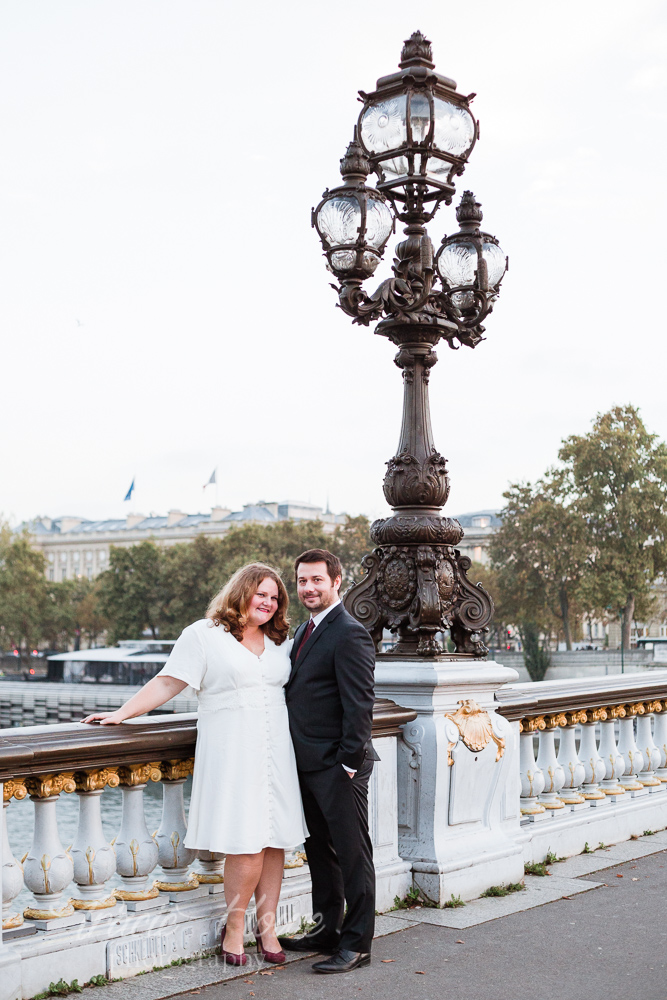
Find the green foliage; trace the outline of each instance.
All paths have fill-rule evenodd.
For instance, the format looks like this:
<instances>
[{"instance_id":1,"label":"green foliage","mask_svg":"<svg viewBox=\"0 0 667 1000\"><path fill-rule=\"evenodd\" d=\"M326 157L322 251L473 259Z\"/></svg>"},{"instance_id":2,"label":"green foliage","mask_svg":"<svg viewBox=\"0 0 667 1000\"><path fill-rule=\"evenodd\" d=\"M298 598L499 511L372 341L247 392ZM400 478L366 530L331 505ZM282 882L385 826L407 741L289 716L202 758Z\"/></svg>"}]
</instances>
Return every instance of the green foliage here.
<instances>
[{"instance_id":1,"label":"green foliage","mask_svg":"<svg viewBox=\"0 0 667 1000\"><path fill-rule=\"evenodd\" d=\"M565 463L574 484L577 510L587 523L595 571L588 579L589 600L600 609L606 609L623 618L623 646L629 648L631 623L640 608L643 617L650 608L652 583L667 569L667 446L647 430L636 407L628 405L613 407L608 413L599 414L590 433L582 436L572 436L564 441L558 456Z\"/></svg>"},{"instance_id":2,"label":"green foliage","mask_svg":"<svg viewBox=\"0 0 667 1000\"><path fill-rule=\"evenodd\" d=\"M394 905L393 909L407 909L416 907L421 905L422 900L419 890L414 886L408 890L403 900L397 896L394 899Z\"/></svg>"},{"instance_id":3,"label":"green foliage","mask_svg":"<svg viewBox=\"0 0 667 1000\"><path fill-rule=\"evenodd\" d=\"M528 863L524 865L524 874L543 877L549 875L546 865L546 861L542 862Z\"/></svg>"},{"instance_id":4,"label":"green foliage","mask_svg":"<svg viewBox=\"0 0 667 1000\"><path fill-rule=\"evenodd\" d=\"M502 525L491 540L490 553L494 578L491 591L497 604L496 620L518 626L526 648L526 664L534 680L544 675L546 656L536 637L543 636L542 647L553 631L561 632L569 649L578 618L582 615L623 619L623 644L628 649L632 620L651 614L654 581L667 570L667 446L645 428L637 409L629 404L598 415L589 434L566 438L559 451L560 467L548 470L536 484L512 484L504 496L507 504L501 513Z\"/></svg>"},{"instance_id":5,"label":"green foliage","mask_svg":"<svg viewBox=\"0 0 667 1000\"><path fill-rule=\"evenodd\" d=\"M78 980L74 980L69 984L62 978L57 982L51 982L49 986L48 990L35 996L34 1000L43 1000L43 998L58 996L65 996L71 993L78 993L82 992L82 987L78 984Z\"/></svg>"},{"instance_id":6,"label":"green foliage","mask_svg":"<svg viewBox=\"0 0 667 1000\"><path fill-rule=\"evenodd\" d=\"M524 662L531 680L538 682L543 680L551 660L546 638L540 639L540 629L534 621L519 620L518 627L522 641Z\"/></svg>"},{"instance_id":7,"label":"green foliage","mask_svg":"<svg viewBox=\"0 0 667 1000\"><path fill-rule=\"evenodd\" d=\"M594 853L594 849L590 848L588 842L585 842L585 844L582 853L585 854L589 854Z\"/></svg>"},{"instance_id":8,"label":"green foliage","mask_svg":"<svg viewBox=\"0 0 667 1000\"><path fill-rule=\"evenodd\" d=\"M92 987L100 987L109 984L110 980L103 975L92 976L86 985Z\"/></svg>"},{"instance_id":9,"label":"green foliage","mask_svg":"<svg viewBox=\"0 0 667 1000\"><path fill-rule=\"evenodd\" d=\"M164 598L162 565L164 557L162 551L152 541L143 541L128 548L112 546L110 550L109 569L100 575L100 604L102 612L110 623L107 639L111 645L120 639L140 639L147 628L155 639L163 616Z\"/></svg>"},{"instance_id":10,"label":"green foliage","mask_svg":"<svg viewBox=\"0 0 667 1000\"><path fill-rule=\"evenodd\" d=\"M522 883L509 883L505 885L501 885L491 886L481 894L481 898L488 897L500 897L517 892L522 891L527 887Z\"/></svg>"},{"instance_id":11,"label":"green foliage","mask_svg":"<svg viewBox=\"0 0 667 1000\"><path fill-rule=\"evenodd\" d=\"M107 628L107 640L111 645L120 639L138 639L148 630L154 638L176 638L187 625L203 617L211 599L240 566L255 561L266 563L280 573L290 596L290 620L294 628L307 618L307 612L298 601L294 577L294 560L307 548L328 548L339 556L344 568L344 585L359 578L361 558L373 547L368 532L369 520L361 515L338 526L333 534L327 534L319 521L285 521L269 524L244 524L218 539L202 536L191 542L162 547L149 539L131 547L111 547L108 569L94 581L76 580L47 585L53 611L47 623L51 644L70 641L78 629L91 643Z\"/></svg>"},{"instance_id":12,"label":"green foliage","mask_svg":"<svg viewBox=\"0 0 667 1000\"><path fill-rule=\"evenodd\" d=\"M447 901L443 904L443 908L455 908L462 907L466 905L459 895L456 896L452 894L449 901Z\"/></svg>"},{"instance_id":13,"label":"green foliage","mask_svg":"<svg viewBox=\"0 0 667 1000\"><path fill-rule=\"evenodd\" d=\"M566 857L559 857L553 852L549 850L547 853L545 860L545 864L550 865L555 863L564 861Z\"/></svg>"},{"instance_id":14,"label":"green foliage","mask_svg":"<svg viewBox=\"0 0 667 1000\"><path fill-rule=\"evenodd\" d=\"M656 831L648 829L644 830L642 835L645 836L650 836L655 835Z\"/></svg>"},{"instance_id":15,"label":"green foliage","mask_svg":"<svg viewBox=\"0 0 667 1000\"><path fill-rule=\"evenodd\" d=\"M364 556L373 550L374 546L370 536L370 525L369 520L364 514L354 517L348 517L344 525L337 525L330 543L326 546L338 556L343 566L343 579L341 589L341 594L359 580L363 573L361 562Z\"/></svg>"},{"instance_id":16,"label":"green foliage","mask_svg":"<svg viewBox=\"0 0 667 1000\"><path fill-rule=\"evenodd\" d=\"M6 525L0 525L0 646L5 649L16 647L21 655L26 654L52 632L56 613L45 576L45 561L43 555L33 549L27 532L13 537Z\"/></svg>"},{"instance_id":17,"label":"green foliage","mask_svg":"<svg viewBox=\"0 0 667 1000\"><path fill-rule=\"evenodd\" d=\"M548 632L555 626L563 630L567 647L571 649L573 605L581 589L582 580L589 564L589 549L586 523L573 502L571 481L564 471L550 470L535 484L513 484L504 495L507 502L501 514L502 525L491 541L490 556L498 577L504 609L514 623L529 622L540 632Z\"/></svg>"}]
</instances>

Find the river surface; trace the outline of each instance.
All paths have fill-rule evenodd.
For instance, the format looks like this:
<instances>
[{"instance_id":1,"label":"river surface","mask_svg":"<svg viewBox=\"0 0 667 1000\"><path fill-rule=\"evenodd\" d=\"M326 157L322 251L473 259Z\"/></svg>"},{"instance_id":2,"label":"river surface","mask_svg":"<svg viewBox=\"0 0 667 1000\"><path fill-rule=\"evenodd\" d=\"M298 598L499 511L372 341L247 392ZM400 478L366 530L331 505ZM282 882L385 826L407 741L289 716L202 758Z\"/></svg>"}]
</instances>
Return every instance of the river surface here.
<instances>
[{"instance_id":1,"label":"river surface","mask_svg":"<svg viewBox=\"0 0 667 1000\"><path fill-rule=\"evenodd\" d=\"M9 841L15 857L20 860L29 848L33 838L34 822L34 808L30 798L19 801L12 799L6 812ZM57 802L58 829L62 846L67 849L74 841L78 823L79 795L62 793ZM119 833L122 814L122 793L120 788L112 789L106 788L101 799L103 830L110 841ZM147 827L152 834L160 826L162 805L162 788L160 783L149 782L144 792L144 803ZM25 888L12 905L12 911L19 911L30 905L34 897ZM191 776L183 787L187 815L190 800ZM119 877L114 876L109 882L110 887L119 883ZM71 893L75 893L75 884L71 883Z\"/></svg>"}]
</instances>

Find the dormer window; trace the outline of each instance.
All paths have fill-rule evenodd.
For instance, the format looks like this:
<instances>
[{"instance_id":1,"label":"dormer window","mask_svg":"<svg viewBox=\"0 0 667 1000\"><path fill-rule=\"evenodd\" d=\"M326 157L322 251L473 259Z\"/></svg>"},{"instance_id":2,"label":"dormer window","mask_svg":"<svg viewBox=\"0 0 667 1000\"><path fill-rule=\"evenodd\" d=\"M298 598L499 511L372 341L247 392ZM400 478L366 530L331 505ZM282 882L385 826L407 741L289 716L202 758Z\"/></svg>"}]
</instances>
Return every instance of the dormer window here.
<instances>
[{"instance_id":1,"label":"dormer window","mask_svg":"<svg viewBox=\"0 0 667 1000\"><path fill-rule=\"evenodd\" d=\"M489 527L492 519L488 516L476 516L472 518L472 527L484 528Z\"/></svg>"}]
</instances>

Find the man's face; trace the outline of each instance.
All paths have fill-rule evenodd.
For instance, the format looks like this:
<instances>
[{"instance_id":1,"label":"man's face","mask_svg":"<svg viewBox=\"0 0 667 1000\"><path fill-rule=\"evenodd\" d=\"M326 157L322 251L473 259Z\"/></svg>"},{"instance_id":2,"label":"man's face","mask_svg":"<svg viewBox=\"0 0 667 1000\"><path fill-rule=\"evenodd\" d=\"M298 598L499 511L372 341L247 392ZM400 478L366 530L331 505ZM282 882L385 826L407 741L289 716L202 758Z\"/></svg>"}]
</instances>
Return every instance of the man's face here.
<instances>
[{"instance_id":1,"label":"man's face","mask_svg":"<svg viewBox=\"0 0 667 1000\"><path fill-rule=\"evenodd\" d=\"M341 576L332 581L329 575L326 563L322 561L313 563L300 563L297 572L297 590L299 599L304 606L314 615L326 609L338 599L341 582Z\"/></svg>"}]
</instances>

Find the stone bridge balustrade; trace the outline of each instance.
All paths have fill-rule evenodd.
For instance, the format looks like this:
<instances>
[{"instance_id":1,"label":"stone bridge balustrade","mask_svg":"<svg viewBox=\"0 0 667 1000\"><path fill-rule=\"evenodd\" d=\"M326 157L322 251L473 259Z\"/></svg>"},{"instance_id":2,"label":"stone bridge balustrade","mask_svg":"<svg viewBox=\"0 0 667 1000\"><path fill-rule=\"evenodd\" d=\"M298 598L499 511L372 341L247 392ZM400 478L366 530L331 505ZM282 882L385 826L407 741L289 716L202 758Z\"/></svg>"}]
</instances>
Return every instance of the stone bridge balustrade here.
<instances>
[{"instance_id":1,"label":"stone bridge balustrade","mask_svg":"<svg viewBox=\"0 0 667 1000\"><path fill-rule=\"evenodd\" d=\"M71 723L0 730L0 781L3 791L3 829L0 863L3 875L3 934L0 949L0 1000L19 1000L43 991L54 980L87 982L94 976L123 977L215 950L224 918L224 855L184 848L187 822L182 789L195 764L196 714L176 714L131 720L115 727ZM403 896L412 883L411 864L398 854L396 746L402 727L416 715L386 699L376 702L372 735L380 756L370 787L370 821L376 865L379 909L389 909L396 895ZM310 873L297 844L287 855L277 919L282 931L297 930L302 920L310 918ZM21 860L13 857L7 833L7 809L34 809L34 839ZM59 795L76 795L79 802L78 828L71 846L59 834L56 808ZM122 815L118 835L109 844L102 825L106 789L121 787ZM147 827L143 794L149 782L159 783L163 793L161 822L155 832ZM25 885L33 897L20 911L15 902Z\"/></svg>"},{"instance_id":2,"label":"stone bridge balustrade","mask_svg":"<svg viewBox=\"0 0 667 1000\"><path fill-rule=\"evenodd\" d=\"M643 834L644 830L667 827L667 671L662 670L644 674L510 685L496 691L497 711L515 725L520 733L521 825L525 840L524 855L525 862L542 861L549 850L567 856L581 852L586 844L613 843Z\"/></svg>"}]
</instances>

